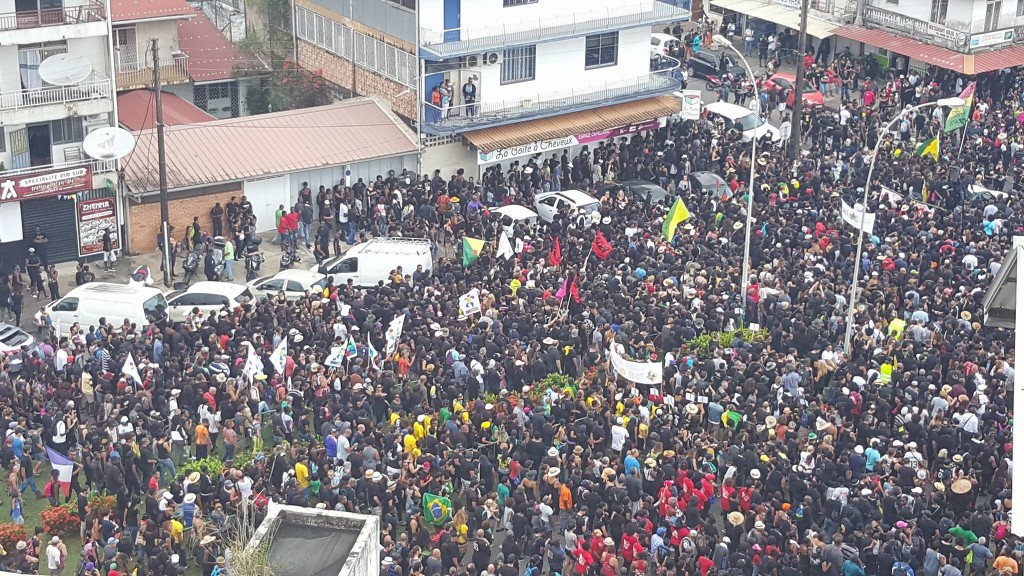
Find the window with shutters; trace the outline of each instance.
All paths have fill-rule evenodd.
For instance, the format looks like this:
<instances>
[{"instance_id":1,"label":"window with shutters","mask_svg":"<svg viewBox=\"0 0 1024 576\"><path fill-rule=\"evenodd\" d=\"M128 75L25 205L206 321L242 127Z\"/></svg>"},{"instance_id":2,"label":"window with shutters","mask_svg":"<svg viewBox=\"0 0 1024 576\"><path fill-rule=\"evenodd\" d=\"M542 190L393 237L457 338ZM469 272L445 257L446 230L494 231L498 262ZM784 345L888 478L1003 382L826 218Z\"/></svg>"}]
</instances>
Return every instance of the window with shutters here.
<instances>
[{"instance_id":1,"label":"window with shutters","mask_svg":"<svg viewBox=\"0 0 1024 576\"><path fill-rule=\"evenodd\" d=\"M508 49L504 50L503 59L501 67L501 84L508 84L520 82L530 81L535 78L536 61L536 45Z\"/></svg>"}]
</instances>

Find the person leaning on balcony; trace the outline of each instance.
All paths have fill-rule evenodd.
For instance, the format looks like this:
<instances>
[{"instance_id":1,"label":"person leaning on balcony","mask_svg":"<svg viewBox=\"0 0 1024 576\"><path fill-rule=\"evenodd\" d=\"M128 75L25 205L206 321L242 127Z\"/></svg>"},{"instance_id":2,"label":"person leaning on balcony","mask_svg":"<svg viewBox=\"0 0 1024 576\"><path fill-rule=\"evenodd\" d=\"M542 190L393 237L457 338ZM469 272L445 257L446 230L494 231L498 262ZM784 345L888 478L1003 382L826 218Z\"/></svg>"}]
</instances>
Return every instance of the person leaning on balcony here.
<instances>
[{"instance_id":1,"label":"person leaning on balcony","mask_svg":"<svg viewBox=\"0 0 1024 576\"><path fill-rule=\"evenodd\" d=\"M473 82L473 78L471 76L462 87L463 102L466 106L466 112L467 116L475 116L475 103L477 99L477 88Z\"/></svg>"}]
</instances>

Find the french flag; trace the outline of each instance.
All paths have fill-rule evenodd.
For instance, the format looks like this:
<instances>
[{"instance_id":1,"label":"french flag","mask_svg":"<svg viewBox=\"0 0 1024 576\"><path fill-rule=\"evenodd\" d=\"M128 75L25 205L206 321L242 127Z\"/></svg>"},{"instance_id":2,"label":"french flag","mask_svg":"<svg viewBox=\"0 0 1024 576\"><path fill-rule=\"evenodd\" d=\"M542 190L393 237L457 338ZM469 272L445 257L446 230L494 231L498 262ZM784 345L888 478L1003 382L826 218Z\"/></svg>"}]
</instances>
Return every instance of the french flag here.
<instances>
[{"instance_id":1,"label":"french flag","mask_svg":"<svg viewBox=\"0 0 1024 576\"><path fill-rule=\"evenodd\" d=\"M46 450L52 469L58 472L57 479L65 496L69 496L72 477L75 464L65 456L53 449L47 446Z\"/></svg>"}]
</instances>

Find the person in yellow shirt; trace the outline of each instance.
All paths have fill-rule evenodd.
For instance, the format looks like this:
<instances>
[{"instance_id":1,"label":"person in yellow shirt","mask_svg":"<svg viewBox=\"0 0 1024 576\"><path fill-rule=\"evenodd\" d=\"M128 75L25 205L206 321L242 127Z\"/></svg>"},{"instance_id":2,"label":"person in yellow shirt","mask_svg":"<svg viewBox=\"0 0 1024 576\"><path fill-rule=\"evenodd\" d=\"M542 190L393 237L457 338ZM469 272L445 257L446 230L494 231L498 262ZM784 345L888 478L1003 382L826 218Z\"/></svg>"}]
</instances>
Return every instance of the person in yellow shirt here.
<instances>
[{"instance_id":1,"label":"person in yellow shirt","mask_svg":"<svg viewBox=\"0 0 1024 576\"><path fill-rule=\"evenodd\" d=\"M408 433L403 438L403 445L404 451L407 455L411 455L415 459L420 455L420 451L418 447L418 443L417 439L413 433Z\"/></svg>"},{"instance_id":2,"label":"person in yellow shirt","mask_svg":"<svg viewBox=\"0 0 1024 576\"><path fill-rule=\"evenodd\" d=\"M170 534L172 539L174 543L179 544L183 541L183 536L184 526L180 520L172 517L170 521Z\"/></svg>"},{"instance_id":3,"label":"person in yellow shirt","mask_svg":"<svg viewBox=\"0 0 1024 576\"><path fill-rule=\"evenodd\" d=\"M302 454L299 458L294 467L296 482L299 487L305 491L305 495L307 499L309 498L310 472L307 462L308 462L308 457Z\"/></svg>"}]
</instances>

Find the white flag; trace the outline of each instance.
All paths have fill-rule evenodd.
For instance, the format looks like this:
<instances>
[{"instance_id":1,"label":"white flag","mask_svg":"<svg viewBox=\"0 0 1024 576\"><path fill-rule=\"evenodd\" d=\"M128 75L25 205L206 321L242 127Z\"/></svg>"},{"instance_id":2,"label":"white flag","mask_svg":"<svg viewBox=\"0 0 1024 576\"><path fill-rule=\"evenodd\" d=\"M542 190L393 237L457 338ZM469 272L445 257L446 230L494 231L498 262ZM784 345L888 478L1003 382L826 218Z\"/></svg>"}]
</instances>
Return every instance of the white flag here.
<instances>
[{"instance_id":1,"label":"white flag","mask_svg":"<svg viewBox=\"0 0 1024 576\"><path fill-rule=\"evenodd\" d=\"M271 362L278 374L284 374L287 360L287 336L284 336L278 346L271 355Z\"/></svg>"},{"instance_id":2,"label":"white flag","mask_svg":"<svg viewBox=\"0 0 1024 576\"><path fill-rule=\"evenodd\" d=\"M497 256L509 259L513 257L515 253L513 250L512 246L506 233L502 232L499 237L498 245Z\"/></svg>"},{"instance_id":3,"label":"white flag","mask_svg":"<svg viewBox=\"0 0 1024 576\"><path fill-rule=\"evenodd\" d=\"M481 312L482 308L480 300L480 293L479 289L474 288L459 298L459 312L460 318L467 317L472 314Z\"/></svg>"},{"instance_id":4,"label":"white flag","mask_svg":"<svg viewBox=\"0 0 1024 576\"><path fill-rule=\"evenodd\" d=\"M342 346L331 347L331 350L327 358L324 363L326 366L333 367L339 367L343 365L345 360L345 356L344 354L345 348Z\"/></svg>"},{"instance_id":5,"label":"white flag","mask_svg":"<svg viewBox=\"0 0 1024 576\"><path fill-rule=\"evenodd\" d=\"M380 355L372 343L372 339L368 338L367 341L367 354L372 367L373 366L376 369L380 369L379 363L380 359Z\"/></svg>"},{"instance_id":6,"label":"white flag","mask_svg":"<svg viewBox=\"0 0 1024 576\"><path fill-rule=\"evenodd\" d=\"M247 377L250 381L258 374L262 372L264 368L262 361L256 353L253 345L249 342L248 347L248 352L246 361L243 367L243 375Z\"/></svg>"},{"instance_id":7,"label":"white flag","mask_svg":"<svg viewBox=\"0 0 1024 576\"><path fill-rule=\"evenodd\" d=\"M136 364L132 355L129 353L122 368L122 374L125 374L132 378L138 386L142 384L142 380Z\"/></svg>"},{"instance_id":8,"label":"white flag","mask_svg":"<svg viewBox=\"0 0 1024 576\"><path fill-rule=\"evenodd\" d=\"M844 221L855 228L861 229L861 219L863 214L863 227L862 231L868 234L873 234L873 230L875 218L875 214L871 212L866 212L864 207L859 203L851 207L843 200L841 208L841 215Z\"/></svg>"},{"instance_id":9,"label":"white flag","mask_svg":"<svg viewBox=\"0 0 1024 576\"><path fill-rule=\"evenodd\" d=\"M403 312L397 316L392 320L386 333L386 354L390 355L394 353L397 349L398 342L401 336L404 326L405 316Z\"/></svg>"}]
</instances>

